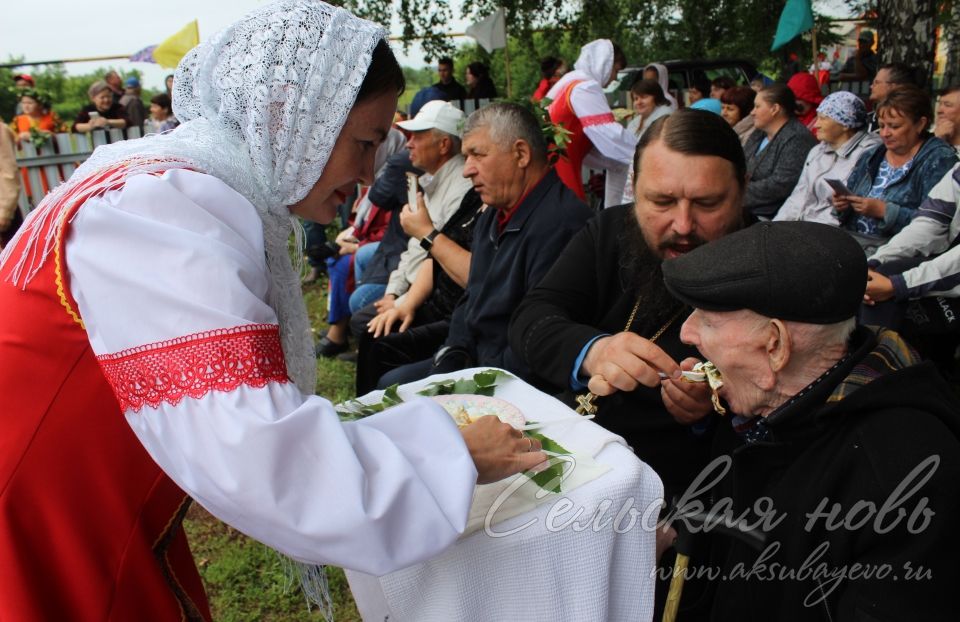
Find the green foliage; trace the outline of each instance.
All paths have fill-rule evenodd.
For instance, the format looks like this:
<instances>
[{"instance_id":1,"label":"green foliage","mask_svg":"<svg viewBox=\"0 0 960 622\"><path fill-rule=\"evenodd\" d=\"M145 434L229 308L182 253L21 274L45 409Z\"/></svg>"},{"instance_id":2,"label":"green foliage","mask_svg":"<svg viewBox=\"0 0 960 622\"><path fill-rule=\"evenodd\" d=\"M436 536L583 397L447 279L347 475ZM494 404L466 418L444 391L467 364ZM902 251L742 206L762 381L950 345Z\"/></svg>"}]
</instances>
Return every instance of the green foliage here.
<instances>
[{"instance_id":1,"label":"green foliage","mask_svg":"<svg viewBox=\"0 0 960 622\"><path fill-rule=\"evenodd\" d=\"M80 109L90 103L87 91L92 83L102 78L111 69L118 71L124 78L133 77L141 78L141 71L126 69L105 67L83 75L67 75L64 64L52 64L39 67L0 68L0 84L5 88L0 88L0 115L6 122L12 118L16 106L17 95L4 87L13 84L13 76L20 73L29 73L35 80L37 90L47 95L53 103L52 108L67 125L72 123ZM149 100L157 92L144 89L140 97L149 107ZM23 59L10 57L7 62L14 63Z\"/></svg>"},{"instance_id":2,"label":"green foliage","mask_svg":"<svg viewBox=\"0 0 960 622\"><path fill-rule=\"evenodd\" d=\"M561 490L561 482L564 472L564 465L570 464L567 460L561 457L551 457L550 466L544 470L530 476L535 483L545 490L559 494ZM540 441L542 450L561 456L568 456L571 452L552 439L532 430L526 432L527 435Z\"/></svg>"},{"instance_id":3,"label":"green foliage","mask_svg":"<svg viewBox=\"0 0 960 622\"><path fill-rule=\"evenodd\" d=\"M429 396L460 394L472 394L488 396L493 396L496 386L501 379L512 378L511 374L495 369L489 369L477 373L471 378L448 379L431 383L417 393L418 395Z\"/></svg>"}]
</instances>

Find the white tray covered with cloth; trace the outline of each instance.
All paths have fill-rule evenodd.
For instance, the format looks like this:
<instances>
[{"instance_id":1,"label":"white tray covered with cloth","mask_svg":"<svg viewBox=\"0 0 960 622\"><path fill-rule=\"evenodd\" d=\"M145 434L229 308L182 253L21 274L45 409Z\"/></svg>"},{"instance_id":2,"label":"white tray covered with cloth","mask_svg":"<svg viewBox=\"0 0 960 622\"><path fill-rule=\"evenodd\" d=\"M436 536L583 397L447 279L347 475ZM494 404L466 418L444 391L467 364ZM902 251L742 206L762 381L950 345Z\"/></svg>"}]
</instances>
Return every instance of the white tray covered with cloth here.
<instances>
[{"instance_id":1,"label":"white tray covered with cloth","mask_svg":"<svg viewBox=\"0 0 960 622\"><path fill-rule=\"evenodd\" d=\"M426 562L379 577L348 571L347 576L363 620L372 621L541 620L651 620L653 605L655 554L655 527L663 492L662 483L654 471L633 454L620 437L581 417L559 401L516 378L501 379L493 395L518 407L527 420L545 425L537 430L573 453L573 471L563 480L561 494L547 494L531 483L518 487L512 479L477 487L467 528L458 542L442 554ZM429 383L450 378L471 378L481 367L433 377L400 387L399 396L408 401ZM360 399L373 403L381 397L378 391Z\"/></svg>"}]
</instances>

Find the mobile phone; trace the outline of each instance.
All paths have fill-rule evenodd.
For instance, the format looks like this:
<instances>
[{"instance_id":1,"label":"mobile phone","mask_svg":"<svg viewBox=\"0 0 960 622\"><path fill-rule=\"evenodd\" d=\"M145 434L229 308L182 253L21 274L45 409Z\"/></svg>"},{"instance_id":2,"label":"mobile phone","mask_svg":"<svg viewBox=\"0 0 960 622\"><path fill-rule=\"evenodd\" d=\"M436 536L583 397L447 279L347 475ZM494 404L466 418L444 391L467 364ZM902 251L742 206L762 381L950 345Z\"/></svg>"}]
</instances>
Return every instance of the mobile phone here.
<instances>
[{"instance_id":1,"label":"mobile phone","mask_svg":"<svg viewBox=\"0 0 960 622\"><path fill-rule=\"evenodd\" d=\"M93 111L89 113L89 118L92 120L100 117L99 113L95 111Z\"/></svg>"},{"instance_id":2,"label":"mobile phone","mask_svg":"<svg viewBox=\"0 0 960 622\"><path fill-rule=\"evenodd\" d=\"M833 189L836 195L841 196L847 196L853 194L851 190L841 181L837 179L825 179L824 181Z\"/></svg>"},{"instance_id":3,"label":"mobile phone","mask_svg":"<svg viewBox=\"0 0 960 622\"><path fill-rule=\"evenodd\" d=\"M407 182L408 202L411 212L416 212L418 208L417 196L418 192L418 176L410 171L406 173Z\"/></svg>"}]
</instances>

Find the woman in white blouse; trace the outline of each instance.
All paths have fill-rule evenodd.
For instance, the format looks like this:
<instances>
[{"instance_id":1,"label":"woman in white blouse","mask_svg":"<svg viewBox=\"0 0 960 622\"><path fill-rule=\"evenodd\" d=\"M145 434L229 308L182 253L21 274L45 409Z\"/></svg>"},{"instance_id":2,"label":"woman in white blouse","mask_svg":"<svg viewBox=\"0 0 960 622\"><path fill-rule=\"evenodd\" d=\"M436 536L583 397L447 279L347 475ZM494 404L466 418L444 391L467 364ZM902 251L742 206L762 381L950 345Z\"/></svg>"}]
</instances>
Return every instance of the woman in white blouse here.
<instances>
[{"instance_id":1,"label":"woman in white blouse","mask_svg":"<svg viewBox=\"0 0 960 622\"><path fill-rule=\"evenodd\" d=\"M0 386L6 405L0 420L0 616L12 619L210 619L203 592L180 525L190 497L229 524L302 563L330 563L378 575L433 557L455 541L466 525L475 484L499 479L544 461L538 443L490 416L460 431L444 410L430 400L415 400L353 423L342 424L329 401L314 394L316 366L309 324L288 245L297 216L326 224L357 183L371 183L377 146L387 137L404 80L381 27L316 0L278 0L266 4L192 50L177 67L173 103L182 124L176 131L102 147L38 207L0 257L0 305L7 317L0 327Z\"/></svg>"}]
</instances>

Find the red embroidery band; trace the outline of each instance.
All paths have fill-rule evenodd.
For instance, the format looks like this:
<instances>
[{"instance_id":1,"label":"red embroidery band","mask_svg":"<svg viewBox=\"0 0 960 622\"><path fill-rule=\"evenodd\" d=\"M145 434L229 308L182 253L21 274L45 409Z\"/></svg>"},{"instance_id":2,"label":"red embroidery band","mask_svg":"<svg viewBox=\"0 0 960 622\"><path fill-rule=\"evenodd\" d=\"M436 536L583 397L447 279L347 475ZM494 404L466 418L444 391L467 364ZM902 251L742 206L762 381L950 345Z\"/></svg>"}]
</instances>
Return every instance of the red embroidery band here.
<instances>
[{"instance_id":1,"label":"red embroidery band","mask_svg":"<svg viewBox=\"0 0 960 622\"><path fill-rule=\"evenodd\" d=\"M610 123L616 123L615 119L612 113L604 113L600 114L587 116L580 118L581 126L586 127Z\"/></svg>"},{"instance_id":2,"label":"red embroidery band","mask_svg":"<svg viewBox=\"0 0 960 622\"><path fill-rule=\"evenodd\" d=\"M138 413L144 405L156 408L162 401L176 406L184 397L199 398L211 391L231 391L242 385L261 388L270 382L287 383L288 379L279 333L279 326L271 324L252 324L189 335L172 340L150 344L112 354L97 357L106 378L117 398L122 411L131 410Z\"/></svg>"}]
</instances>

